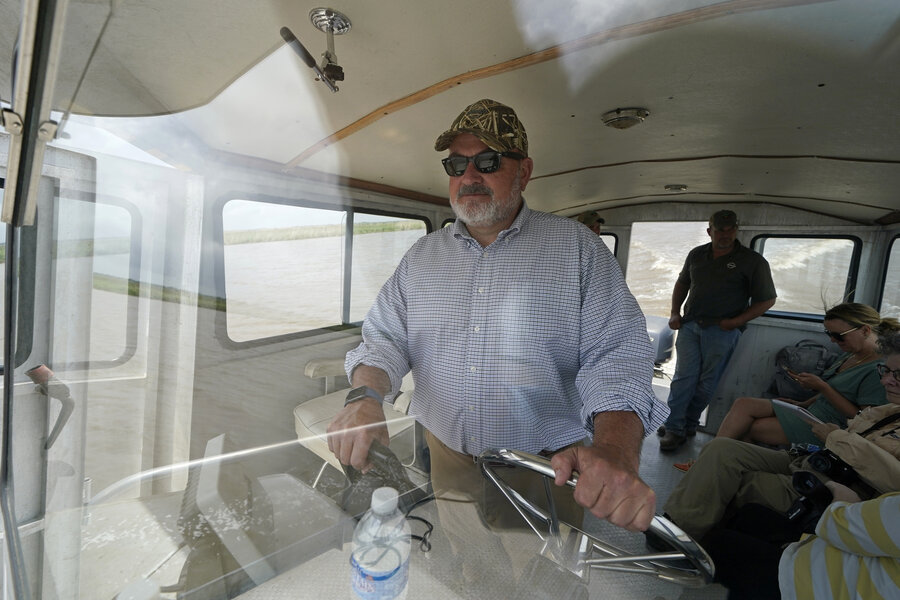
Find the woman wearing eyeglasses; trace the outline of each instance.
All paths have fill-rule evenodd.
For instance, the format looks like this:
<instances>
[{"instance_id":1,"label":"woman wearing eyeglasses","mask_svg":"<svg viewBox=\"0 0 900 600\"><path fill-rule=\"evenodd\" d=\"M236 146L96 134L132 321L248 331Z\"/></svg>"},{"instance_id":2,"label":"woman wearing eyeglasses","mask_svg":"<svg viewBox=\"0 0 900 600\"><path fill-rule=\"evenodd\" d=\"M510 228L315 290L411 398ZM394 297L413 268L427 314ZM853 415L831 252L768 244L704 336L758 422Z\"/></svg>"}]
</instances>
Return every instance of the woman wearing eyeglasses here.
<instances>
[{"instance_id":1,"label":"woman wearing eyeglasses","mask_svg":"<svg viewBox=\"0 0 900 600\"><path fill-rule=\"evenodd\" d=\"M780 399L785 402L803 407L824 423L846 428L848 418L855 417L863 407L880 405L886 403L885 394L876 368L880 357L877 345L877 335L900 331L900 322L892 318L883 318L874 308L858 303L843 303L827 311L824 320L825 332L844 353L820 376L809 373L789 373L799 384L818 393L804 402ZM737 399L721 424L717 436L773 445L784 445L797 443L820 444L821 440L814 434L811 424L799 417L787 407L773 403L771 399L745 397Z\"/></svg>"}]
</instances>

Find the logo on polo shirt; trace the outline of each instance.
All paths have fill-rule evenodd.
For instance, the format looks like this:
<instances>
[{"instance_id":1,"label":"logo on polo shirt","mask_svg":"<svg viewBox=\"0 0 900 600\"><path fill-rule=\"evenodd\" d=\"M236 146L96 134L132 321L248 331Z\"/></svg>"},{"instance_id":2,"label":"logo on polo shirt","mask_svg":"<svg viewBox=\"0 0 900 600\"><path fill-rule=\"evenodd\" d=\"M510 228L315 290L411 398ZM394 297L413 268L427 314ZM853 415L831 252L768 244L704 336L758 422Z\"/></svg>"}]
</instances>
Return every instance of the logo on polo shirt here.
<instances>
[{"instance_id":1,"label":"logo on polo shirt","mask_svg":"<svg viewBox=\"0 0 900 600\"><path fill-rule=\"evenodd\" d=\"M732 262L730 262L725 266L729 269L733 269L737 267L736 263Z\"/></svg>"}]
</instances>

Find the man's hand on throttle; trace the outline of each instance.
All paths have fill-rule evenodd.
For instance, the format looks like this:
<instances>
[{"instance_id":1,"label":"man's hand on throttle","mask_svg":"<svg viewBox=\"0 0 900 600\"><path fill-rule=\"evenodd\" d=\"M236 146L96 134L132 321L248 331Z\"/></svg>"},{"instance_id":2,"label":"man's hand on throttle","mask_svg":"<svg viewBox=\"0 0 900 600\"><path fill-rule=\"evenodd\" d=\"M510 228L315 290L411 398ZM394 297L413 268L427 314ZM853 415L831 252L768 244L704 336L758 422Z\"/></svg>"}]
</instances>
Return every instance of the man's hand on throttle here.
<instances>
[{"instance_id":1,"label":"man's hand on throttle","mask_svg":"<svg viewBox=\"0 0 900 600\"><path fill-rule=\"evenodd\" d=\"M656 501L655 492L641 480L633 463L619 447L610 445L596 445L588 447L576 447L568 449L553 456L550 462L556 474L555 485L564 485L574 470L579 474L573 497L578 504L586 508L597 517L616 525L632 531L642 531L648 528L655 513Z\"/></svg>"},{"instance_id":2,"label":"man's hand on throttle","mask_svg":"<svg viewBox=\"0 0 900 600\"><path fill-rule=\"evenodd\" d=\"M328 446L342 464L351 466L364 473L372 467L368 459L368 451L374 439L387 446L389 442L389 438L382 406L375 399L367 398L348 404L337 414L327 429Z\"/></svg>"}]
</instances>

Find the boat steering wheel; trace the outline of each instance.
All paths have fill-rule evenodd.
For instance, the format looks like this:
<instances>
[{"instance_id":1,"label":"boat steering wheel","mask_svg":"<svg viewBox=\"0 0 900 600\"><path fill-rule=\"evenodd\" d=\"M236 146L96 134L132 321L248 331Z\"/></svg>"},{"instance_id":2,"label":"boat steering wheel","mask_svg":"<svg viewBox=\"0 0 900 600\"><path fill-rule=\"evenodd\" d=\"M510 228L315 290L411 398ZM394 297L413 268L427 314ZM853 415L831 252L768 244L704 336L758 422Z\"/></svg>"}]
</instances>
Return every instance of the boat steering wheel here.
<instances>
[{"instance_id":1,"label":"boat steering wheel","mask_svg":"<svg viewBox=\"0 0 900 600\"><path fill-rule=\"evenodd\" d=\"M635 555L618 548L558 519L551 492L555 474L548 459L524 452L505 449L493 449L484 452L477 460L483 475L497 487L544 543L542 553L573 573L586 579L591 569L602 569L646 574L686 586L698 587L712 582L715 573L713 561L703 548L686 533L665 517L655 515L648 530L673 548L668 552L651 552ZM496 466L510 466L528 469L543 475L549 512L544 510L514 490L494 472ZM574 489L578 476L574 474L566 483Z\"/></svg>"}]
</instances>

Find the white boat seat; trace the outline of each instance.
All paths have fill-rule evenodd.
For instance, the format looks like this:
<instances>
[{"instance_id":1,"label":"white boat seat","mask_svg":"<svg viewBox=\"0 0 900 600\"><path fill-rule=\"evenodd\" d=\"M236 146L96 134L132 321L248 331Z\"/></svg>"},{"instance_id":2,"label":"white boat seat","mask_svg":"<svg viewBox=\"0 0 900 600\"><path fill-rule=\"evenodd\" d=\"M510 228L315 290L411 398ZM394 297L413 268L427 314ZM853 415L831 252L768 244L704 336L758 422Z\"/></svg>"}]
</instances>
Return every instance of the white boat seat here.
<instances>
[{"instance_id":1,"label":"white boat seat","mask_svg":"<svg viewBox=\"0 0 900 600\"><path fill-rule=\"evenodd\" d=\"M328 426L344 405L348 388L344 388L306 401L296 406L293 412L296 432L301 443L325 461L340 471L341 467L340 463L328 447L326 435ZM413 377L409 374L404 378L401 388L402 392L395 402L393 408L389 405L384 406L389 436L392 441L399 436L410 430L414 437L415 420L406 415L413 388ZM321 377L334 377L333 371L338 363L343 374L343 359L318 359L307 364L305 372L308 376ZM400 459L409 467L415 459L415 442L414 438L408 454L409 463L404 460L406 453L391 446Z\"/></svg>"}]
</instances>

